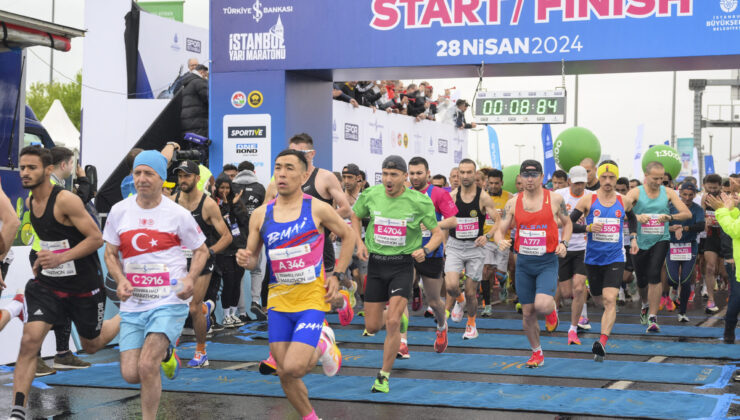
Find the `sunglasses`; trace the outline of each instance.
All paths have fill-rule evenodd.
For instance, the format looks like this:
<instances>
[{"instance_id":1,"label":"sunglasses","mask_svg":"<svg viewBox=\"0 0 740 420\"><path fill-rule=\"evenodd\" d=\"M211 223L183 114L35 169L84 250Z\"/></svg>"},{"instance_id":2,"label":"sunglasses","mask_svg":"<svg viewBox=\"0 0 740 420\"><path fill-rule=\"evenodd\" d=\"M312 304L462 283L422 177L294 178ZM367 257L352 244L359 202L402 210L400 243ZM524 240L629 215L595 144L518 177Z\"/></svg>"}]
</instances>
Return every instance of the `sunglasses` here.
<instances>
[{"instance_id":1,"label":"sunglasses","mask_svg":"<svg viewBox=\"0 0 740 420\"><path fill-rule=\"evenodd\" d=\"M535 178L541 175L541 173L537 171L524 171L526 172L521 172L520 175L523 178Z\"/></svg>"}]
</instances>

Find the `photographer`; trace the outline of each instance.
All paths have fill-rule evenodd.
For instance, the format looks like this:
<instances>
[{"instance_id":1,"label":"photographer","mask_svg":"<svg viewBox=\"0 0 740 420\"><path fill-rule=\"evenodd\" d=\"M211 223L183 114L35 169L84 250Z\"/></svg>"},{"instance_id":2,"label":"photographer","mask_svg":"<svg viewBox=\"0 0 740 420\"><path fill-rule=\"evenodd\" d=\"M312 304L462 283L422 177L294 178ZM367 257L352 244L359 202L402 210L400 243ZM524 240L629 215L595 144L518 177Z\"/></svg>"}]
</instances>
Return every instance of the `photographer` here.
<instances>
[{"instance_id":1,"label":"photographer","mask_svg":"<svg viewBox=\"0 0 740 420\"><path fill-rule=\"evenodd\" d=\"M183 87L182 94L182 103L180 117L181 129L183 134L189 132L204 136L208 136L208 68L203 65L199 65L192 71L182 78L182 83Z\"/></svg>"}]
</instances>

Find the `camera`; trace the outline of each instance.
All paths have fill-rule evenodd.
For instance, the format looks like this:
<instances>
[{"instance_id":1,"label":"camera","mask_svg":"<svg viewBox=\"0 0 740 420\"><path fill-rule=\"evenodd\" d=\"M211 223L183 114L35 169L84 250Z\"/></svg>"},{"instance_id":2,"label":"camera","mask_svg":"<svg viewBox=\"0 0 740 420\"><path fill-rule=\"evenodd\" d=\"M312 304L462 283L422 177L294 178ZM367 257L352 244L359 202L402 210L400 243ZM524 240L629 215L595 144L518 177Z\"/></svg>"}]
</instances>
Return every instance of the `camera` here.
<instances>
[{"instance_id":1,"label":"camera","mask_svg":"<svg viewBox=\"0 0 740 420\"><path fill-rule=\"evenodd\" d=\"M194 160L192 161L200 162L202 157L200 150L194 149L188 150L176 150L173 156L173 161Z\"/></svg>"}]
</instances>

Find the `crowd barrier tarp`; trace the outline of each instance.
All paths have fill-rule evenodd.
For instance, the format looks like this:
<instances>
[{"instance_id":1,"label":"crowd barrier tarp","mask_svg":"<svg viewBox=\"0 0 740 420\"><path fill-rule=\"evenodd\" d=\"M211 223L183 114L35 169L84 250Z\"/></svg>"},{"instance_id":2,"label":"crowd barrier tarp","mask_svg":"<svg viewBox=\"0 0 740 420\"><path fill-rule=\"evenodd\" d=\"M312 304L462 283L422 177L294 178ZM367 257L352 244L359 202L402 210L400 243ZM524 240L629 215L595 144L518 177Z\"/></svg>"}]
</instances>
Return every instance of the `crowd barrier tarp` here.
<instances>
[{"instance_id":1,"label":"crowd barrier tarp","mask_svg":"<svg viewBox=\"0 0 740 420\"><path fill-rule=\"evenodd\" d=\"M427 120L418 121L412 117L384 112L366 107L355 108L346 102L333 101L333 169L338 172L347 164L354 163L366 172L368 182L372 185L380 183L382 160L389 155L399 155L407 161L416 156L422 156L427 160L432 175L441 173L447 176L451 168L459 163L467 154L468 131L449 124Z\"/></svg>"}]
</instances>

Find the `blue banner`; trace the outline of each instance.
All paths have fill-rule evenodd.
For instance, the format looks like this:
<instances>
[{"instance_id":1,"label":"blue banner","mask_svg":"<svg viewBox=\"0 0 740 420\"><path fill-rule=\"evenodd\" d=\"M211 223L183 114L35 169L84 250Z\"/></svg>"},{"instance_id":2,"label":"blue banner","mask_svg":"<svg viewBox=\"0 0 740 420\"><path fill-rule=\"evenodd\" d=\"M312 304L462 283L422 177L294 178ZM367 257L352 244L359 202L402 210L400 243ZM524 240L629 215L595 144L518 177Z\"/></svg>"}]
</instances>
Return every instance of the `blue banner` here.
<instances>
[{"instance_id":1,"label":"blue banner","mask_svg":"<svg viewBox=\"0 0 740 420\"><path fill-rule=\"evenodd\" d=\"M498 169L502 169L501 159L500 154L499 146L499 142L497 134L493 126L489 125L487 127L489 142L489 148L491 160L492 167Z\"/></svg>"},{"instance_id":2,"label":"blue banner","mask_svg":"<svg viewBox=\"0 0 740 420\"><path fill-rule=\"evenodd\" d=\"M705 175L714 174L715 172L714 162L713 157L712 155L706 155L704 156L705 170Z\"/></svg>"},{"instance_id":3,"label":"blue banner","mask_svg":"<svg viewBox=\"0 0 740 420\"><path fill-rule=\"evenodd\" d=\"M542 137L542 142L544 154L544 162L543 166L544 174L544 178L545 182L551 178L553 174L556 169L556 164L554 159L553 150L553 142L550 124L543 124L541 133Z\"/></svg>"}]
</instances>

